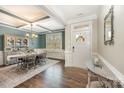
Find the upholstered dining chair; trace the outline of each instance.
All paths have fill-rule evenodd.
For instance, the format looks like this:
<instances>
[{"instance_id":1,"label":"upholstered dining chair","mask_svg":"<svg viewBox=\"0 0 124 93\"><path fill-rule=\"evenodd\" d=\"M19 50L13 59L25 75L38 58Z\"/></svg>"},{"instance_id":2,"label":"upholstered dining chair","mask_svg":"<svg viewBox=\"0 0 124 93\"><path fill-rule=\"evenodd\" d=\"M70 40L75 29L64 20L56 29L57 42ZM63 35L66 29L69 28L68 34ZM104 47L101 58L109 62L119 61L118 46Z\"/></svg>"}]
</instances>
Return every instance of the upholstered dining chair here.
<instances>
[{"instance_id":1,"label":"upholstered dining chair","mask_svg":"<svg viewBox=\"0 0 124 93\"><path fill-rule=\"evenodd\" d=\"M25 61L25 57L23 55L22 57L18 57L17 60L17 66L18 70L21 69L23 69L23 66Z\"/></svg>"},{"instance_id":2,"label":"upholstered dining chair","mask_svg":"<svg viewBox=\"0 0 124 93\"><path fill-rule=\"evenodd\" d=\"M36 57L36 64L39 64L46 63L46 53L40 53L42 54L38 54Z\"/></svg>"},{"instance_id":3,"label":"upholstered dining chair","mask_svg":"<svg viewBox=\"0 0 124 93\"><path fill-rule=\"evenodd\" d=\"M47 53L43 53L42 56L42 57L41 61L45 63L46 63L46 57Z\"/></svg>"},{"instance_id":4,"label":"upholstered dining chair","mask_svg":"<svg viewBox=\"0 0 124 93\"><path fill-rule=\"evenodd\" d=\"M34 67L36 67L35 61L36 55L30 54L32 55L28 55L25 57L24 66L28 69L32 67L36 68Z\"/></svg>"}]
</instances>

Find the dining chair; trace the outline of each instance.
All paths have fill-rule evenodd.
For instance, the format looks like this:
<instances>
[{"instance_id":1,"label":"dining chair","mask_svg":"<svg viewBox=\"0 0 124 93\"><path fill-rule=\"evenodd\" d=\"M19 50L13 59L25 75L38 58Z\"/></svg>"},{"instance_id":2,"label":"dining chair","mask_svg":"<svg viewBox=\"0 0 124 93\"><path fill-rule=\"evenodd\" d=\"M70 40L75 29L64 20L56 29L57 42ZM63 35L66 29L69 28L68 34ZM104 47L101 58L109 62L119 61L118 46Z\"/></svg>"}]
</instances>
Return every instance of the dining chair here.
<instances>
[{"instance_id":1,"label":"dining chair","mask_svg":"<svg viewBox=\"0 0 124 93\"><path fill-rule=\"evenodd\" d=\"M46 65L46 53L41 53L43 54L38 54L36 58L36 64L40 64L45 63Z\"/></svg>"},{"instance_id":2,"label":"dining chair","mask_svg":"<svg viewBox=\"0 0 124 93\"><path fill-rule=\"evenodd\" d=\"M30 54L32 55L27 55L25 58L24 65L26 68L27 69L31 68L32 67L36 68L34 67L36 67L35 61L36 55Z\"/></svg>"},{"instance_id":3,"label":"dining chair","mask_svg":"<svg viewBox=\"0 0 124 93\"><path fill-rule=\"evenodd\" d=\"M25 57L23 55L22 57L18 57L17 60L17 67L19 71L21 68L21 71L24 67Z\"/></svg>"},{"instance_id":4,"label":"dining chair","mask_svg":"<svg viewBox=\"0 0 124 93\"><path fill-rule=\"evenodd\" d=\"M43 53L42 56L42 57L41 61L45 63L46 63L46 57L47 53Z\"/></svg>"}]
</instances>

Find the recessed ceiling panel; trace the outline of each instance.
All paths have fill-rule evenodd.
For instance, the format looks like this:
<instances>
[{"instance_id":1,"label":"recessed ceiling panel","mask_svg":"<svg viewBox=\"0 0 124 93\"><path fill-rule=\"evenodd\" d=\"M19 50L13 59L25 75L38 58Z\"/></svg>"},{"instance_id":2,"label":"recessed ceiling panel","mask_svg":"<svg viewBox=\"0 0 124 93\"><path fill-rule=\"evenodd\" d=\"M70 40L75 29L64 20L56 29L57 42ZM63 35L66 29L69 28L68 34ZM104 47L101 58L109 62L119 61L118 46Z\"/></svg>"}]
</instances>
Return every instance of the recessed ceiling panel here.
<instances>
[{"instance_id":1,"label":"recessed ceiling panel","mask_svg":"<svg viewBox=\"0 0 124 93\"><path fill-rule=\"evenodd\" d=\"M35 32L43 32L50 31L45 29L44 29L35 25L32 26L32 31ZM31 26L30 25L26 25L26 26L21 27L21 29L25 29L31 31Z\"/></svg>"},{"instance_id":2,"label":"recessed ceiling panel","mask_svg":"<svg viewBox=\"0 0 124 93\"><path fill-rule=\"evenodd\" d=\"M42 9L37 6L27 5L4 5L6 6L1 6L1 8L6 10L11 13L23 18L31 22L34 22L40 19L48 16Z\"/></svg>"},{"instance_id":3,"label":"recessed ceiling panel","mask_svg":"<svg viewBox=\"0 0 124 93\"><path fill-rule=\"evenodd\" d=\"M50 19L46 20L45 22L45 20L37 22L36 24L38 24L42 26L51 30L53 30L64 29L64 26L61 24L57 22L53 19Z\"/></svg>"},{"instance_id":4,"label":"recessed ceiling panel","mask_svg":"<svg viewBox=\"0 0 124 93\"><path fill-rule=\"evenodd\" d=\"M0 13L0 23L6 24L14 27L18 27L26 24L26 22L20 20L13 17L7 15L3 13Z\"/></svg>"}]
</instances>

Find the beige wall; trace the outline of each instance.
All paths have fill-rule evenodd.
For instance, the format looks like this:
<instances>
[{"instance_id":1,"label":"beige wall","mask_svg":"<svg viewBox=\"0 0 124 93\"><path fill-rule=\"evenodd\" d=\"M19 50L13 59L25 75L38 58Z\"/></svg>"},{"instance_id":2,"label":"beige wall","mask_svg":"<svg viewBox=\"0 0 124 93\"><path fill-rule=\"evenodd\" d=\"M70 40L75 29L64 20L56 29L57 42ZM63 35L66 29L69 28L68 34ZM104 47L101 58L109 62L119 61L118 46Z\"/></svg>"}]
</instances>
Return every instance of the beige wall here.
<instances>
[{"instance_id":1,"label":"beige wall","mask_svg":"<svg viewBox=\"0 0 124 93\"><path fill-rule=\"evenodd\" d=\"M98 48L97 47L97 20L93 20L92 23L92 52L93 54L96 53Z\"/></svg>"},{"instance_id":2,"label":"beige wall","mask_svg":"<svg viewBox=\"0 0 124 93\"><path fill-rule=\"evenodd\" d=\"M98 53L101 55L112 65L119 71L123 74L124 74L124 6L114 6L114 40L115 44L111 46L107 45L109 46L105 46L104 43L104 17L109 9L111 7L109 6L103 6L101 9L101 11L98 22Z\"/></svg>"}]
</instances>

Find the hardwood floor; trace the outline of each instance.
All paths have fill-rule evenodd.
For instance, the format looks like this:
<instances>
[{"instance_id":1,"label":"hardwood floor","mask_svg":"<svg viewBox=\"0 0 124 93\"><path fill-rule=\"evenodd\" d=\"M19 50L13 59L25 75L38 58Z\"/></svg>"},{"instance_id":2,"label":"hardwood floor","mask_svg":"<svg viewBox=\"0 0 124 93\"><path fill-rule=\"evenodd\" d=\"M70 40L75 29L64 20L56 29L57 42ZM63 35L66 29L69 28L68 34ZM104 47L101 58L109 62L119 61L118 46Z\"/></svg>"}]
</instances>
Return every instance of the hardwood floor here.
<instances>
[{"instance_id":1,"label":"hardwood floor","mask_svg":"<svg viewBox=\"0 0 124 93\"><path fill-rule=\"evenodd\" d=\"M42 72L38 74L32 78L17 86L16 88L82 88L86 87L88 79L87 71L82 69L71 67L64 68L64 62L62 62L64 61L60 62L49 68L43 72Z\"/></svg>"}]
</instances>

